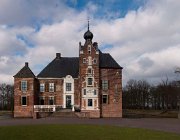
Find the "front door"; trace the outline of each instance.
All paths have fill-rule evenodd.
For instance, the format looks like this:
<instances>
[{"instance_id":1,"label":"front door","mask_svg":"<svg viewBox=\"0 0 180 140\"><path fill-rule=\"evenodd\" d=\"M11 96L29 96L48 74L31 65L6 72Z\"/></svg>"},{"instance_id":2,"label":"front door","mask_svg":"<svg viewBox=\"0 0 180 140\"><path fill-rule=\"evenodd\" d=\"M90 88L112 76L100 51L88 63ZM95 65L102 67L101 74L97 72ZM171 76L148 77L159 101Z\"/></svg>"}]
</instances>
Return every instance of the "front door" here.
<instances>
[{"instance_id":1,"label":"front door","mask_svg":"<svg viewBox=\"0 0 180 140\"><path fill-rule=\"evenodd\" d=\"M71 108L71 95L66 95L66 108Z\"/></svg>"}]
</instances>

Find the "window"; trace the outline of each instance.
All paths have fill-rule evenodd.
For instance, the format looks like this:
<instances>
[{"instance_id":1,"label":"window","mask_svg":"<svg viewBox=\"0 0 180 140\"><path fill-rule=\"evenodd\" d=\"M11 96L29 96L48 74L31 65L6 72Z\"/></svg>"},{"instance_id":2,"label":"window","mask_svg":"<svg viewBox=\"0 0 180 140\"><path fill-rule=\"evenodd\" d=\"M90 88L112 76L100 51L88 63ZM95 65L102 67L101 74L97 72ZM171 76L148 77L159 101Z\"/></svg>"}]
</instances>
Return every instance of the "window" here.
<instances>
[{"instance_id":1,"label":"window","mask_svg":"<svg viewBox=\"0 0 180 140\"><path fill-rule=\"evenodd\" d=\"M84 95L86 95L86 89L84 89Z\"/></svg>"},{"instance_id":2,"label":"window","mask_svg":"<svg viewBox=\"0 0 180 140\"><path fill-rule=\"evenodd\" d=\"M116 83L115 88L115 93L117 96L118 92L118 85Z\"/></svg>"},{"instance_id":3,"label":"window","mask_svg":"<svg viewBox=\"0 0 180 140\"><path fill-rule=\"evenodd\" d=\"M96 90L94 90L94 95L97 95Z\"/></svg>"},{"instance_id":4,"label":"window","mask_svg":"<svg viewBox=\"0 0 180 140\"><path fill-rule=\"evenodd\" d=\"M86 58L83 58L83 63L86 63Z\"/></svg>"},{"instance_id":5,"label":"window","mask_svg":"<svg viewBox=\"0 0 180 140\"><path fill-rule=\"evenodd\" d=\"M21 90L23 91L27 91L27 81L21 81Z\"/></svg>"},{"instance_id":6,"label":"window","mask_svg":"<svg viewBox=\"0 0 180 140\"><path fill-rule=\"evenodd\" d=\"M45 90L45 84L44 83L40 83L40 92L44 92Z\"/></svg>"},{"instance_id":7,"label":"window","mask_svg":"<svg viewBox=\"0 0 180 140\"><path fill-rule=\"evenodd\" d=\"M95 65L97 63L97 59L94 59L93 62Z\"/></svg>"},{"instance_id":8,"label":"window","mask_svg":"<svg viewBox=\"0 0 180 140\"><path fill-rule=\"evenodd\" d=\"M92 69L90 68L88 68L88 74L91 74L92 73Z\"/></svg>"},{"instance_id":9,"label":"window","mask_svg":"<svg viewBox=\"0 0 180 140\"><path fill-rule=\"evenodd\" d=\"M91 54L91 47L92 46L88 45L88 53Z\"/></svg>"},{"instance_id":10,"label":"window","mask_svg":"<svg viewBox=\"0 0 180 140\"><path fill-rule=\"evenodd\" d=\"M21 102L22 106L26 106L27 104L27 97L25 96L23 96L21 100Z\"/></svg>"},{"instance_id":11,"label":"window","mask_svg":"<svg viewBox=\"0 0 180 140\"><path fill-rule=\"evenodd\" d=\"M102 103L104 104L108 104L108 95L103 95L102 98Z\"/></svg>"},{"instance_id":12,"label":"window","mask_svg":"<svg viewBox=\"0 0 180 140\"><path fill-rule=\"evenodd\" d=\"M49 105L54 105L54 97L49 97Z\"/></svg>"},{"instance_id":13,"label":"window","mask_svg":"<svg viewBox=\"0 0 180 140\"><path fill-rule=\"evenodd\" d=\"M102 90L108 90L108 80L102 80Z\"/></svg>"},{"instance_id":14,"label":"window","mask_svg":"<svg viewBox=\"0 0 180 140\"><path fill-rule=\"evenodd\" d=\"M45 97L40 97L40 102L39 100L40 104L40 105L44 105L44 101L45 103L44 98Z\"/></svg>"},{"instance_id":15,"label":"window","mask_svg":"<svg viewBox=\"0 0 180 140\"><path fill-rule=\"evenodd\" d=\"M88 106L91 107L94 105L92 104L92 102L93 104L92 99L88 99Z\"/></svg>"},{"instance_id":16,"label":"window","mask_svg":"<svg viewBox=\"0 0 180 140\"><path fill-rule=\"evenodd\" d=\"M49 92L54 92L54 83L49 83Z\"/></svg>"},{"instance_id":17,"label":"window","mask_svg":"<svg viewBox=\"0 0 180 140\"><path fill-rule=\"evenodd\" d=\"M72 83L66 83L66 91L71 91L71 86L72 88L71 84Z\"/></svg>"},{"instance_id":18,"label":"window","mask_svg":"<svg viewBox=\"0 0 180 140\"><path fill-rule=\"evenodd\" d=\"M88 78L88 85L90 85L91 87L92 83L92 78Z\"/></svg>"}]
</instances>

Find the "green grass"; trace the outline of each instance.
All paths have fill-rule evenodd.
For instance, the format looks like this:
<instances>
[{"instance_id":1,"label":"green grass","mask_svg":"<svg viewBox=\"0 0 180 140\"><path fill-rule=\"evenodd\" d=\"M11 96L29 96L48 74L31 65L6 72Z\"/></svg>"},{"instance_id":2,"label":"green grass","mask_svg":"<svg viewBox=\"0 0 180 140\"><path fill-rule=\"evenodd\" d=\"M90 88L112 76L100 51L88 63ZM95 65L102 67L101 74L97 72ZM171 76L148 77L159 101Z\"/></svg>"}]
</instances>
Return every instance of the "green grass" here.
<instances>
[{"instance_id":1,"label":"green grass","mask_svg":"<svg viewBox=\"0 0 180 140\"><path fill-rule=\"evenodd\" d=\"M148 129L127 128L111 126L88 125L29 125L27 126L1 126L0 129L0 139L3 140L77 140L128 140L180 140L180 135L171 133L167 133L159 131L147 130Z\"/></svg>"}]
</instances>

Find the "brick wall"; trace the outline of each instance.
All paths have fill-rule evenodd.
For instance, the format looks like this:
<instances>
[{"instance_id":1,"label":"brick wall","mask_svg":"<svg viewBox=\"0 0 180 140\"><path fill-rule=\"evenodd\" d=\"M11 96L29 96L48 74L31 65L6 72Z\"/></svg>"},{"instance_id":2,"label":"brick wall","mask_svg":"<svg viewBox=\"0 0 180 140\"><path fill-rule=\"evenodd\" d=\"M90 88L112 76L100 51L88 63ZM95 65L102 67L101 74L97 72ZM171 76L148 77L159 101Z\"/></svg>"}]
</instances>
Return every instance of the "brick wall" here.
<instances>
[{"instance_id":1,"label":"brick wall","mask_svg":"<svg viewBox=\"0 0 180 140\"><path fill-rule=\"evenodd\" d=\"M36 84L37 84L35 79L33 78L15 78L14 81L14 117L32 117L33 115L33 107L34 103L36 100L36 95L33 93L35 93L34 89L36 89ZM21 89L21 82L22 80L27 81L27 90L26 92L22 92ZM27 104L26 106L22 106L21 102L22 96L25 96L27 100L26 99Z\"/></svg>"},{"instance_id":2,"label":"brick wall","mask_svg":"<svg viewBox=\"0 0 180 140\"><path fill-rule=\"evenodd\" d=\"M101 96L100 100L101 104L101 117L122 117L122 70L120 69L101 69L100 72L100 76L101 80L108 80L109 86L108 90L100 90L101 92ZM102 95L104 94L108 95L108 102L107 104L103 104L102 101Z\"/></svg>"}]
</instances>

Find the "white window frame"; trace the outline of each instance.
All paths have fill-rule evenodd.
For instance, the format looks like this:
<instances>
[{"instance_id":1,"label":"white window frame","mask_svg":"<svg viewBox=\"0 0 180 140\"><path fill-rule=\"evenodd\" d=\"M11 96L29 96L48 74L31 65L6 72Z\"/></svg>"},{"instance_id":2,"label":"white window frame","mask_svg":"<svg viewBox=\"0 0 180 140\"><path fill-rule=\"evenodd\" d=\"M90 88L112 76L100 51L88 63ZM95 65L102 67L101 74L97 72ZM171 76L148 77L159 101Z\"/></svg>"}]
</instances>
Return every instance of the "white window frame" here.
<instances>
[{"instance_id":1,"label":"white window frame","mask_svg":"<svg viewBox=\"0 0 180 140\"><path fill-rule=\"evenodd\" d=\"M87 79L87 86L93 86L93 78L89 77ZM89 79L92 79L91 84L89 84Z\"/></svg>"},{"instance_id":2,"label":"white window frame","mask_svg":"<svg viewBox=\"0 0 180 140\"><path fill-rule=\"evenodd\" d=\"M21 91L26 92L27 90L27 81L23 80L22 82L21 80ZM25 85L25 89L23 84L24 82L26 86Z\"/></svg>"},{"instance_id":3,"label":"white window frame","mask_svg":"<svg viewBox=\"0 0 180 140\"><path fill-rule=\"evenodd\" d=\"M54 83L49 83L49 92L54 92Z\"/></svg>"},{"instance_id":4,"label":"white window frame","mask_svg":"<svg viewBox=\"0 0 180 140\"><path fill-rule=\"evenodd\" d=\"M101 85L102 83L101 87L102 85L102 90L108 90L109 88L109 80L102 80L102 81Z\"/></svg>"},{"instance_id":5,"label":"white window frame","mask_svg":"<svg viewBox=\"0 0 180 140\"><path fill-rule=\"evenodd\" d=\"M40 83L40 92L45 92L45 83Z\"/></svg>"},{"instance_id":6,"label":"white window frame","mask_svg":"<svg viewBox=\"0 0 180 140\"><path fill-rule=\"evenodd\" d=\"M68 92L72 91L72 83L68 82L66 84L66 91L70 91ZM68 83L70 86L70 90L68 90L67 86L68 88Z\"/></svg>"}]
</instances>

